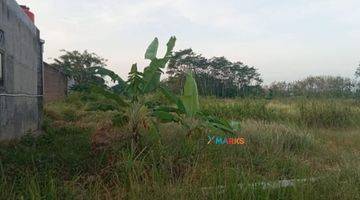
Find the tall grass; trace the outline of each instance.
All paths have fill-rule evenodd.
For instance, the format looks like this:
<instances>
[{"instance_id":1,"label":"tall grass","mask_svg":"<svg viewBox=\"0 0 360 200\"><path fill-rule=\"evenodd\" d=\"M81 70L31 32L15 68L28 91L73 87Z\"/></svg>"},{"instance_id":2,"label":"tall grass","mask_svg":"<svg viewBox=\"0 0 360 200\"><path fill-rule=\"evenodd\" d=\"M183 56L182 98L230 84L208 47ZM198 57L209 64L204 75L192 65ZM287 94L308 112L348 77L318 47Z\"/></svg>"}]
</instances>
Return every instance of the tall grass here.
<instances>
[{"instance_id":1,"label":"tall grass","mask_svg":"<svg viewBox=\"0 0 360 200\"><path fill-rule=\"evenodd\" d=\"M232 100L228 101L224 100L225 101L213 100L203 100L201 103L202 112L207 114L234 120L254 119L259 120L265 120L269 121L271 120L275 120L279 117L275 111L266 107L268 101L264 100L259 100L245 99L243 100Z\"/></svg>"},{"instance_id":2,"label":"tall grass","mask_svg":"<svg viewBox=\"0 0 360 200\"><path fill-rule=\"evenodd\" d=\"M223 100L209 99L204 99L202 103L202 111L205 113L228 119L237 120L245 120L247 119L262 120L270 122L280 122L313 128L336 128L357 127L360 123L360 106L355 101L333 100L294 100L290 102L272 101L249 99Z\"/></svg>"},{"instance_id":3,"label":"tall grass","mask_svg":"<svg viewBox=\"0 0 360 200\"><path fill-rule=\"evenodd\" d=\"M102 109L88 109L89 102L98 100L93 97L72 96L68 100L47 105L46 110L47 117L44 134L38 137L28 135L18 141L0 145L0 199L220 199L358 199L360 193L359 162L358 158L360 150L358 144L360 133L356 126L359 110L355 102L307 101L294 101L288 102L256 100L226 100L208 99L202 100L202 108L204 112L222 117L241 121L241 130L234 135L202 129L189 136L184 133L184 127L171 123L155 127L151 126L140 142L142 148L138 151L133 151L130 144L130 138L124 130L115 133L124 135L113 141L105 148L95 152L92 147L92 135L95 127L111 123L121 125L123 118L121 111ZM273 181L284 179L298 179L320 177L317 181L300 183L293 187L285 188L266 189L250 186L255 183ZM246 141L245 145L222 145L208 144L208 134L225 137L243 137ZM349 130L337 129L347 127L352 130L350 135Z\"/></svg>"},{"instance_id":4,"label":"tall grass","mask_svg":"<svg viewBox=\"0 0 360 200\"><path fill-rule=\"evenodd\" d=\"M314 127L337 128L347 127L357 125L359 113L356 114L353 110L351 106L342 102L338 102L333 100L325 100L321 101L315 100L311 100L307 101L302 101L298 103L299 113L299 118L302 123L309 127Z\"/></svg>"},{"instance_id":5,"label":"tall grass","mask_svg":"<svg viewBox=\"0 0 360 200\"><path fill-rule=\"evenodd\" d=\"M48 128L46 134L36 138L29 136L24 137L20 142L0 147L2 183L0 185L1 196L10 199L17 199L22 197L36 199L40 198L101 199L105 198L158 199L179 198L183 199L196 198L206 199L229 198L270 198L281 197L288 198L295 197L310 188L306 185L298 188L267 190L249 187L240 188L238 184L249 185L257 182L283 179L300 178L316 176L318 169L312 167L311 163L316 157L315 152L321 150L314 138L306 132L275 123L258 122L251 120L243 123L243 130L237 136L246 138L246 146L207 145L207 134L200 132L190 138L185 135L181 127L174 124L165 125L160 127L160 135L155 131L146 135L141 142L144 148L139 152L132 152L128 140L120 140L112 144L111 148L99 153L92 152L90 143L89 132L85 130L70 126L65 128ZM215 189L204 192L203 187L225 186L224 192L220 192ZM322 195L334 194L321 184L316 187L322 187L318 193ZM351 177L344 177L346 181L357 182ZM355 197L356 193L350 193L347 197ZM338 192L346 192L345 188L340 188ZM312 195L307 192L308 198Z\"/></svg>"}]
</instances>

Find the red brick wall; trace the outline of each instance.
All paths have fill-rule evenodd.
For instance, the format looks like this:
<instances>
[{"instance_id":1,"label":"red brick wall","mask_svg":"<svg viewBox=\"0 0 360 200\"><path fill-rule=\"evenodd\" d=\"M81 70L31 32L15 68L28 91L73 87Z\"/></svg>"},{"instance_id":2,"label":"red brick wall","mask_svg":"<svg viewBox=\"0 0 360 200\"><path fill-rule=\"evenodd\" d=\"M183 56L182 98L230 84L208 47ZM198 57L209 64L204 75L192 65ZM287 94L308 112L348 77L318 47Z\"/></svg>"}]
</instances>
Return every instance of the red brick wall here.
<instances>
[{"instance_id":1,"label":"red brick wall","mask_svg":"<svg viewBox=\"0 0 360 200\"><path fill-rule=\"evenodd\" d=\"M67 93L67 79L65 75L55 68L45 63L44 64L44 98L45 102L49 102L57 100L60 100L65 98Z\"/></svg>"}]
</instances>

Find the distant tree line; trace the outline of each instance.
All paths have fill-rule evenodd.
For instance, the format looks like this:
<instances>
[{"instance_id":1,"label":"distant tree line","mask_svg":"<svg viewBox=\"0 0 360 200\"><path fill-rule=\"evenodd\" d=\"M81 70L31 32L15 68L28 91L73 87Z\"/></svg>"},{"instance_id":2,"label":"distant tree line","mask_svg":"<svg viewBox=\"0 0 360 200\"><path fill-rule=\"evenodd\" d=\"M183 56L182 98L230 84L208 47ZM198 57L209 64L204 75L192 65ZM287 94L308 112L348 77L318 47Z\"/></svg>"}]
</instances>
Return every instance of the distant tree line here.
<instances>
[{"instance_id":1,"label":"distant tree line","mask_svg":"<svg viewBox=\"0 0 360 200\"><path fill-rule=\"evenodd\" d=\"M312 76L305 79L299 81L289 82L275 82L264 88L266 91L268 98L281 97L295 97L300 96L317 98L321 97L332 98L350 98L358 96L359 90L358 85L355 80L348 78L337 76Z\"/></svg>"},{"instance_id":2,"label":"distant tree line","mask_svg":"<svg viewBox=\"0 0 360 200\"><path fill-rule=\"evenodd\" d=\"M200 94L206 96L229 97L261 95L262 91L261 84L263 82L256 68L248 66L241 62L232 62L224 57L219 57L207 58L195 53L192 49L186 49L174 53L174 55L170 61L167 70L168 78L164 82L174 93L181 93L185 80L186 71L192 71L195 76L199 91Z\"/></svg>"},{"instance_id":3,"label":"distant tree line","mask_svg":"<svg viewBox=\"0 0 360 200\"><path fill-rule=\"evenodd\" d=\"M208 58L196 53L191 49L185 49L174 53L171 58L167 67L167 72L168 78L161 82L176 94L181 94L184 86L187 71L191 70L195 77L200 95L207 96L214 96L223 98L242 97L276 98L291 97L330 98L356 98L360 99L360 64L356 70L354 79L337 76L312 76L299 81L287 82L282 81L273 83L266 86L261 85L263 81L257 69L249 66L241 62L232 62L224 57L218 57ZM107 88L118 94L125 94L126 83L117 74L112 71L107 69L106 60L94 53L74 51L67 51L63 50L63 55L54 60L53 66L61 68L63 72L75 81L74 89L81 89L90 84L94 84L104 88ZM105 77L109 77L116 84L110 88L106 83Z\"/></svg>"},{"instance_id":4,"label":"distant tree line","mask_svg":"<svg viewBox=\"0 0 360 200\"><path fill-rule=\"evenodd\" d=\"M360 98L360 80L359 82L360 74L360 64L355 73L355 78L353 79L345 77L335 76L311 76L302 80L290 82L275 82L263 88L266 92L267 98L286 97L298 97L298 96L314 98L322 98L320 97L329 98Z\"/></svg>"},{"instance_id":5,"label":"distant tree line","mask_svg":"<svg viewBox=\"0 0 360 200\"><path fill-rule=\"evenodd\" d=\"M360 63L359 66L356 71L355 73L355 77L358 78L360 78Z\"/></svg>"}]
</instances>

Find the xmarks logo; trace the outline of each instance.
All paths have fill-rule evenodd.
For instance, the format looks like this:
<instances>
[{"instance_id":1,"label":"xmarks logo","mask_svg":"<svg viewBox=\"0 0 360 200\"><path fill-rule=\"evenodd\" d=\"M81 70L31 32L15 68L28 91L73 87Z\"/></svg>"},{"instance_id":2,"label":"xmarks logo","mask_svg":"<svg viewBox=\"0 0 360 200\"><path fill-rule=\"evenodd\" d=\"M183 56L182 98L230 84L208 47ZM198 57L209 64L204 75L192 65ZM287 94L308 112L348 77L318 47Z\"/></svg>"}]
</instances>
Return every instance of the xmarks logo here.
<instances>
[{"instance_id":1,"label":"xmarks logo","mask_svg":"<svg viewBox=\"0 0 360 200\"><path fill-rule=\"evenodd\" d=\"M208 145L212 144L221 145L244 145L246 142L245 138L241 137L235 138L226 137L218 136L210 136L209 134L208 139Z\"/></svg>"}]
</instances>

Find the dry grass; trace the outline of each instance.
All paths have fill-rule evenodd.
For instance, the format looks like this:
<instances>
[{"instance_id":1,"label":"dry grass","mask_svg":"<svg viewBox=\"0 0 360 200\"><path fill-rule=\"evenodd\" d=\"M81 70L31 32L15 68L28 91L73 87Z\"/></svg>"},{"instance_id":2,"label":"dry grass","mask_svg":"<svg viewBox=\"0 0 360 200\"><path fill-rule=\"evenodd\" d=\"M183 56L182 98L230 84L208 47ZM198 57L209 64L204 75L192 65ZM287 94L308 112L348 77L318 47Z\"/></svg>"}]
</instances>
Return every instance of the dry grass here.
<instances>
[{"instance_id":1,"label":"dry grass","mask_svg":"<svg viewBox=\"0 0 360 200\"><path fill-rule=\"evenodd\" d=\"M229 119L241 119L241 131L231 137L245 137L246 145L208 145L208 134L226 137L228 134L201 129L187 138L184 127L175 123L164 124L156 127L149 123L141 140L141 149L135 152L131 150L128 130L114 125L114 118L119 118L121 123L122 115L121 111L104 111L102 105L98 111L88 110L87 104L79 100L80 96L76 96L67 101L46 105L46 115L50 119L46 127L47 133L37 138L27 136L18 143L0 146L0 172L1 176L0 196L9 199L18 199L23 197L53 199L61 198L74 199L315 199L358 199L360 192L360 130L357 126L339 127L309 126L299 121L300 112L299 101L289 102L276 101L244 102L240 100L206 100L207 110ZM274 181L284 179L310 178L321 177L317 182L298 185L292 188L280 189L238 188L239 184L250 184L263 181ZM336 105L348 106L354 114L351 119L356 122L357 103L351 102L340 102ZM203 187L215 187L220 185L225 186L223 194L216 191L202 192ZM315 112L333 114L318 108Z\"/></svg>"}]
</instances>

